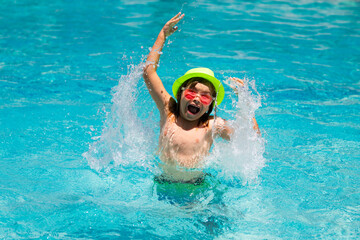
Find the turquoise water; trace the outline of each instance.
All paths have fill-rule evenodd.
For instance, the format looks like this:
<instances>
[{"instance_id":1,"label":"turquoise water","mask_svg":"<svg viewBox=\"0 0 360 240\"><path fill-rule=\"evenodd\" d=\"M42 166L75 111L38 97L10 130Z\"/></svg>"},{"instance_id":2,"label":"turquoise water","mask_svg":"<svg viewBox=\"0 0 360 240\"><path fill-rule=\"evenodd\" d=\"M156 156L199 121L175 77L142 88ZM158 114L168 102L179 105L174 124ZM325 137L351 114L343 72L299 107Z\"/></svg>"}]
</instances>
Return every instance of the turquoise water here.
<instances>
[{"instance_id":1,"label":"turquoise water","mask_svg":"<svg viewBox=\"0 0 360 240\"><path fill-rule=\"evenodd\" d=\"M318 239L359 239L360 185L359 177L360 105L360 2L335 0L265 1L95 1L2 1L0 11L0 239ZM186 15L177 32L165 46L158 71L169 92L173 80L192 67L202 66L211 68L222 81L232 75L247 79L247 86L237 98L229 86L225 86L226 98L216 114L232 121L239 133L230 143L216 142L205 170L211 174L201 186L159 185L152 178L158 173L156 153L159 117L141 79L141 66L163 24L181 9ZM254 137L248 127L248 119L255 110L262 137Z\"/></svg>"}]
</instances>

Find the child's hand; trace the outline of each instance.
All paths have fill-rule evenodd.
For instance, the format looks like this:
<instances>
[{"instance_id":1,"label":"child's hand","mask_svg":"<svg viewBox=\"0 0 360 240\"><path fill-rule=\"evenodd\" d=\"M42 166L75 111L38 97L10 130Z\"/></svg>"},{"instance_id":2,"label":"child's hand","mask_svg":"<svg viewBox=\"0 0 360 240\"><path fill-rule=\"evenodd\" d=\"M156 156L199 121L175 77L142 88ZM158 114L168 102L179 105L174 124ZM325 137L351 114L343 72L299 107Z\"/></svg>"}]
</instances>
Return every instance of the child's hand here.
<instances>
[{"instance_id":1,"label":"child's hand","mask_svg":"<svg viewBox=\"0 0 360 240\"><path fill-rule=\"evenodd\" d=\"M230 82L230 86L237 95L239 90L239 89L243 87L244 87L244 80L242 80L238 78L234 77L231 77L229 78Z\"/></svg>"},{"instance_id":2,"label":"child's hand","mask_svg":"<svg viewBox=\"0 0 360 240\"><path fill-rule=\"evenodd\" d=\"M167 37L174 33L178 28L179 27L175 26L184 16L185 15L180 13L182 12L180 12L171 19L164 25L163 29L162 29L165 35L165 37Z\"/></svg>"},{"instance_id":3,"label":"child's hand","mask_svg":"<svg viewBox=\"0 0 360 240\"><path fill-rule=\"evenodd\" d=\"M238 78L234 77L230 77L229 80L236 83L234 84L238 84L236 85L241 84L239 85L244 86L244 81ZM233 89L233 86L232 87Z\"/></svg>"}]
</instances>

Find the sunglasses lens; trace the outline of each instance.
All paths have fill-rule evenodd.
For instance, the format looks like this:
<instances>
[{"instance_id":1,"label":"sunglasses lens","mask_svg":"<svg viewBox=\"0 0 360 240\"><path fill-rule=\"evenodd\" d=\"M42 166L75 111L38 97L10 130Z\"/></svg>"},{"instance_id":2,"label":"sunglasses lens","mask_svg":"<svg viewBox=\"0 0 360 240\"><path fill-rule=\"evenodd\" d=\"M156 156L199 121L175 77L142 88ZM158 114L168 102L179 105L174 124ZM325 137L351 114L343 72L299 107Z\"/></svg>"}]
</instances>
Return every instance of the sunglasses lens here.
<instances>
[{"instance_id":1,"label":"sunglasses lens","mask_svg":"<svg viewBox=\"0 0 360 240\"><path fill-rule=\"evenodd\" d=\"M210 104L212 99L210 95L201 95L201 98L200 99L203 104L208 105Z\"/></svg>"},{"instance_id":2,"label":"sunglasses lens","mask_svg":"<svg viewBox=\"0 0 360 240\"><path fill-rule=\"evenodd\" d=\"M184 92L184 97L189 100L191 100L195 98L198 94L196 91L190 89L186 89ZM212 102L212 98L210 94L201 94L200 96L200 100L204 105L208 105Z\"/></svg>"},{"instance_id":3,"label":"sunglasses lens","mask_svg":"<svg viewBox=\"0 0 360 240\"><path fill-rule=\"evenodd\" d=\"M185 99L186 98L190 100L194 99L196 97L197 93L195 91L188 89L187 88L184 92Z\"/></svg>"}]
</instances>

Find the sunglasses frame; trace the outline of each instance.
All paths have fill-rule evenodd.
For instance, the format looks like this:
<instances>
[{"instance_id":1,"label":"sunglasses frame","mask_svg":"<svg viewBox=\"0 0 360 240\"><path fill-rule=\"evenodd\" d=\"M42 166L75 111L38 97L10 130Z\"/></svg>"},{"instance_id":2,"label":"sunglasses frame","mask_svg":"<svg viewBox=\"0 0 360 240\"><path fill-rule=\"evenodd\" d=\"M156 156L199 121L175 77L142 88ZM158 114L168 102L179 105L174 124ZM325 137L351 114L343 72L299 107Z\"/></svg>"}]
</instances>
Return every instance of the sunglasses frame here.
<instances>
[{"instance_id":1,"label":"sunglasses frame","mask_svg":"<svg viewBox=\"0 0 360 240\"><path fill-rule=\"evenodd\" d=\"M201 103L207 106L207 105L211 105L211 103L217 98L213 97L210 93L203 94L203 95L207 95L210 96L211 100L208 104L203 102L202 99L202 95L201 93L197 91L190 88L187 88L183 87L181 88L182 92L185 92L185 90L189 90L195 92L197 92L195 93L201 97L199 98ZM191 100L195 98L195 97L191 99L187 98L187 99ZM185 95L184 97L186 98Z\"/></svg>"}]
</instances>

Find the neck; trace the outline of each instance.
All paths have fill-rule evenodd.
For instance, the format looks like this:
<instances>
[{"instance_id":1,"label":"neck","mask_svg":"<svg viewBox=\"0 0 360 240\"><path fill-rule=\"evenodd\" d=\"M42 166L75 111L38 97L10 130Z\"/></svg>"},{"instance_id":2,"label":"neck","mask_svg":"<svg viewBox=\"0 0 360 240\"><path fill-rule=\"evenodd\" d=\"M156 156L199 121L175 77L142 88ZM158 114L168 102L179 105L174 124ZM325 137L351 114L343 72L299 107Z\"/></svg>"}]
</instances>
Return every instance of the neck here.
<instances>
[{"instance_id":1,"label":"neck","mask_svg":"<svg viewBox=\"0 0 360 240\"><path fill-rule=\"evenodd\" d=\"M194 128L198 126L200 120L199 119L192 121L187 120L185 119L180 115L177 119L176 123L179 125L177 126L179 126L185 130L188 130Z\"/></svg>"}]
</instances>

